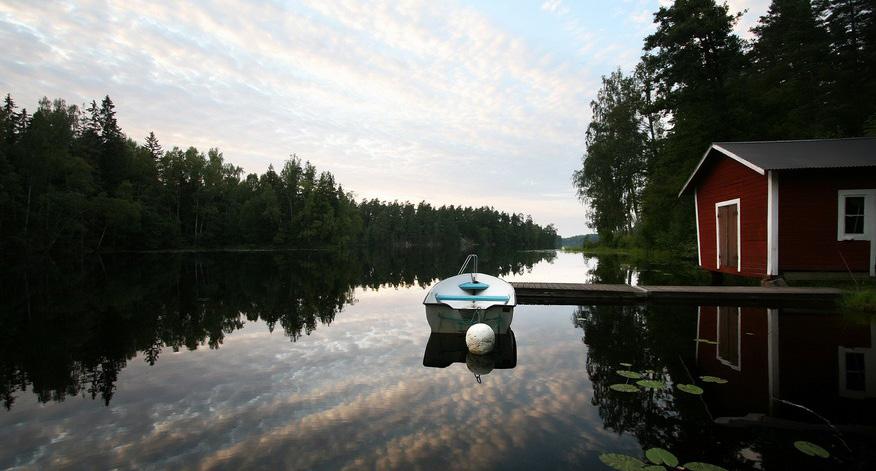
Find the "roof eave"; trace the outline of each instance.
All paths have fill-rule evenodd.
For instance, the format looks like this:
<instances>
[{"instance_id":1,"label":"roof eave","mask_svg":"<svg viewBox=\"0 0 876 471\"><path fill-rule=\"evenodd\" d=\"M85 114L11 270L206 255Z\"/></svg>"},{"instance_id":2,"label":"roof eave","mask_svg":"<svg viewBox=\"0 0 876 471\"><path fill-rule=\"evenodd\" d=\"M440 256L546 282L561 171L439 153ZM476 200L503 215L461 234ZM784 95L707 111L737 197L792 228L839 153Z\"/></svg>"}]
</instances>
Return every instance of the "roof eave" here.
<instances>
[{"instance_id":1,"label":"roof eave","mask_svg":"<svg viewBox=\"0 0 876 471\"><path fill-rule=\"evenodd\" d=\"M706 160L713 149L717 151L755 171L761 175L766 175L766 170L744 159L723 147L715 143L713 143L706 151L694 170L681 189L677 197L680 198L688 189L691 183L698 173Z\"/></svg>"}]
</instances>

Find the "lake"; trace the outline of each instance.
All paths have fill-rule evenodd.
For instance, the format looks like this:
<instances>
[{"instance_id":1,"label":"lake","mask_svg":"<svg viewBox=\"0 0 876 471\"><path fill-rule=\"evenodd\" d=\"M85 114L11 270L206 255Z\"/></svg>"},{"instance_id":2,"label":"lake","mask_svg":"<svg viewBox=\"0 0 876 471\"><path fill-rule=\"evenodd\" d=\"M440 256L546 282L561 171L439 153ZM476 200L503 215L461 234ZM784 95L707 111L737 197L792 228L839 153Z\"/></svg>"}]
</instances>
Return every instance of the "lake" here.
<instances>
[{"instance_id":1,"label":"lake","mask_svg":"<svg viewBox=\"0 0 876 471\"><path fill-rule=\"evenodd\" d=\"M32 262L3 270L0 382L5 408L0 413L0 468L69 469L611 469L599 460L606 453L626 454L644 460L644 450L659 446L670 451L683 462L707 462L729 469L873 469L876 459L876 316L810 309L682 305L517 306L512 325L514 341L484 363L461 352L458 339L431 335L421 303L431 283L456 273L465 254L422 251L340 254L316 252L117 255L68 264ZM596 258L554 251L481 253L480 270L509 280L692 283L707 280L687 263L639 264L616 257ZM656 381L656 388L622 392L612 385L637 383L618 371ZM794 448L800 440L817 444L831 454L828 458L809 456ZM687 383L702 388L701 396L677 389Z\"/></svg>"}]
</instances>

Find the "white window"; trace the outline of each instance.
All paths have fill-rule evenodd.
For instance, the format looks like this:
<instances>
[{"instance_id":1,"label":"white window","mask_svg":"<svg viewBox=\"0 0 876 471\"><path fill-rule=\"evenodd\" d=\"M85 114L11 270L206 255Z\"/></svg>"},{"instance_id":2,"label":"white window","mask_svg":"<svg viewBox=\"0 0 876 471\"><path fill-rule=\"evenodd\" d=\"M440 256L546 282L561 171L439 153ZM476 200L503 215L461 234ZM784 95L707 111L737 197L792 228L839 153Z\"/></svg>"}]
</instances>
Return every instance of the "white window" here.
<instances>
[{"instance_id":1,"label":"white window","mask_svg":"<svg viewBox=\"0 0 876 471\"><path fill-rule=\"evenodd\" d=\"M871 240L871 228L872 222L873 192L872 190L840 190L838 193L838 219L837 234L838 240Z\"/></svg>"}]
</instances>

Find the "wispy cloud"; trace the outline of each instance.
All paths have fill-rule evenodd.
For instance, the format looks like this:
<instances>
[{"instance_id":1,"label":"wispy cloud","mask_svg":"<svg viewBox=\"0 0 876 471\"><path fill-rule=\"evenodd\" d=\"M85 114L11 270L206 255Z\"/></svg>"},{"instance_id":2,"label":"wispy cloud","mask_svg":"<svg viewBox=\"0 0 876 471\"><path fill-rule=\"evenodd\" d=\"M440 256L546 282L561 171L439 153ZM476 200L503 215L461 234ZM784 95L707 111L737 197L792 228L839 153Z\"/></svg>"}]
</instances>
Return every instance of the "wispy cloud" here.
<instances>
[{"instance_id":1,"label":"wispy cloud","mask_svg":"<svg viewBox=\"0 0 876 471\"><path fill-rule=\"evenodd\" d=\"M529 37L514 33L480 9L462 4L421 0L360 2L349 0L335 2L255 3L239 0L223 0L207 3L178 3L96 0L51 4L35 2L0 2L0 38L5 50L0 57L0 87L31 107L39 96L63 97L76 104L108 94L116 100L122 127L136 140L154 130L165 145L218 146L228 158L250 171L262 171L294 152L335 173L339 181L362 197L387 197L443 203L492 204L506 210L532 213L539 223L557 222L564 233L584 231L584 209L572 198L566 203L545 200L538 195L570 190L570 174L579 164L591 100L603 74L637 59L639 40L623 43L598 28L600 9L587 22L565 2L550 0L540 5L544 15L557 17L564 28ZM570 44L570 55L553 45ZM617 30L606 16L603 27Z\"/></svg>"}]
</instances>

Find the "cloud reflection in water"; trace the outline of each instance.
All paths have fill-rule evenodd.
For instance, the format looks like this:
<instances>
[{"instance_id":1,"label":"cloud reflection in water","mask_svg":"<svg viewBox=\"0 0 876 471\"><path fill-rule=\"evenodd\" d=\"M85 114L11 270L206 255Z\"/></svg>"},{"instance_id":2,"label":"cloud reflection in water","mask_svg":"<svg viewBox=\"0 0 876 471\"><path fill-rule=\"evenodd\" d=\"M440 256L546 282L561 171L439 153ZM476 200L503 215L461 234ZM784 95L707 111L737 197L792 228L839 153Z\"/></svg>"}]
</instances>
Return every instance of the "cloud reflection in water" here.
<instances>
[{"instance_id":1,"label":"cloud reflection in water","mask_svg":"<svg viewBox=\"0 0 876 471\"><path fill-rule=\"evenodd\" d=\"M518 341L518 366L512 370L495 370L479 386L462 363L444 369L422 368L422 355L430 332L420 306L425 290L414 287L375 292L356 290L357 303L348 307L329 327L323 327L294 343L280 333L269 334L265 325L256 321L227 336L222 348L164 356L158 366L150 368L141 360L130 361L110 410L92 400L69 400L63 404L38 405L29 397L0 419L0 427L15 429L15 446L0 454L0 463L48 467L79 466L149 468L422 468L453 468L519 467L529 465L581 465L596 458L592 450L637 449L634 440L603 430L596 408L591 405L592 390L584 368L585 348L568 322L571 307L519 307L514 320ZM10 461L12 451L27 462Z\"/></svg>"}]
</instances>

